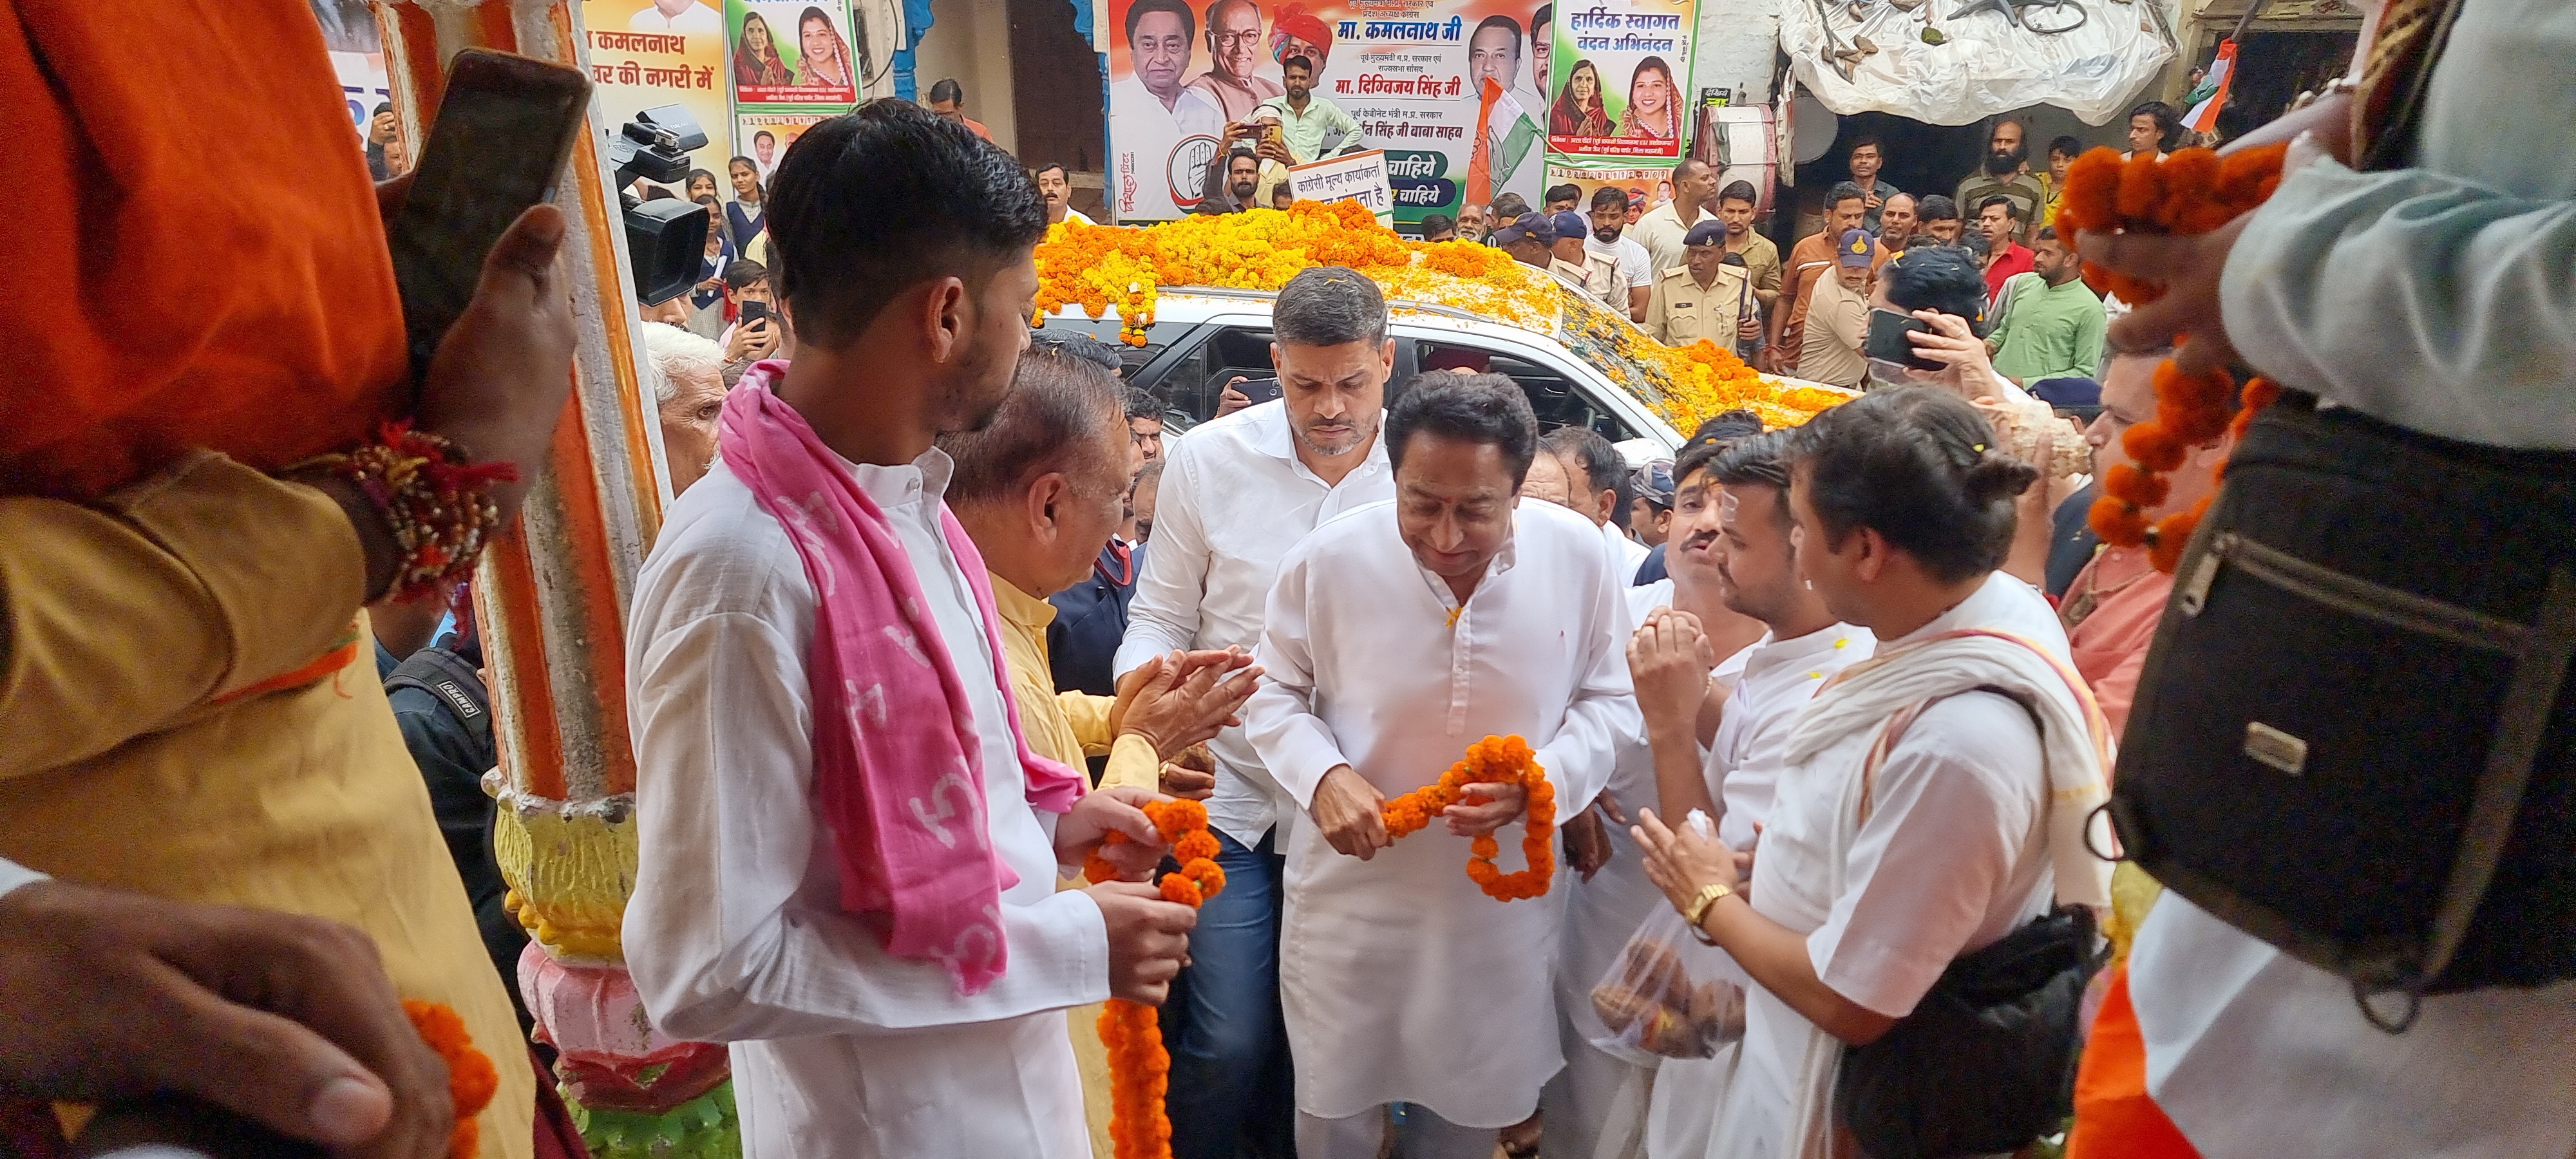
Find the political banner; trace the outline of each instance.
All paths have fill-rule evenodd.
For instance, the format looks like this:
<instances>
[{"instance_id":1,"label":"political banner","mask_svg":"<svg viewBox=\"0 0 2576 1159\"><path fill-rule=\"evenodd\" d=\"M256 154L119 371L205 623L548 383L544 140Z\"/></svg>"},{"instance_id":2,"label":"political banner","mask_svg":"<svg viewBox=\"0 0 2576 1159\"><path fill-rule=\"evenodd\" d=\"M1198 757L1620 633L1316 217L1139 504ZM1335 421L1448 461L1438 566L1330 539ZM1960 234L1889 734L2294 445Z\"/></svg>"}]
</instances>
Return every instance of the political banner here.
<instances>
[{"instance_id":1,"label":"political banner","mask_svg":"<svg viewBox=\"0 0 2576 1159\"><path fill-rule=\"evenodd\" d=\"M727 66L737 107L824 107L834 112L846 110L860 99L864 70L861 60L871 60L887 30L854 25L847 0L725 0L724 20L732 38Z\"/></svg>"},{"instance_id":2,"label":"political banner","mask_svg":"<svg viewBox=\"0 0 2576 1159\"><path fill-rule=\"evenodd\" d=\"M1548 151L1555 155L1677 162L1688 146L1689 119L1684 104L1696 18L1696 0L1575 0L1560 15L1552 50L1551 101L1546 111Z\"/></svg>"},{"instance_id":3,"label":"political banner","mask_svg":"<svg viewBox=\"0 0 2576 1159\"><path fill-rule=\"evenodd\" d=\"M1382 224L1393 225L1395 206L1390 186L1387 153L1382 150L1371 150L1289 167L1288 173L1294 199L1329 203L1354 199L1375 213Z\"/></svg>"},{"instance_id":4,"label":"political banner","mask_svg":"<svg viewBox=\"0 0 2576 1159\"><path fill-rule=\"evenodd\" d=\"M733 152L724 68L727 45L722 15L706 0L585 0L581 7L583 55L592 75L604 134L613 134L643 110L676 104L685 108L708 138L707 145L691 153L692 168L716 175L718 197L729 200L733 194L725 179L726 162Z\"/></svg>"},{"instance_id":5,"label":"political banner","mask_svg":"<svg viewBox=\"0 0 2576 1159\"><path fill-rule=\"evenodd\" d=\"M1394 220L1412 224L1431 212L1454 215L1465 198L1487 202L1509 190L1538 201L1544 160L1549 5L1525 0L1352 0L1329 2L1258 0L1105 0L1109 64L1110 210L1121 221L1165 220L1185 214L1199 202L1206 173L1229 142L1229 126L1249 121L1263 101L1285 97L1285 60L1303 56L1315 64L1310 100L1330 104L1353 118L1365 146L1383 150Z\"/></svg>"},{"instance_id":6,"label":"political banner","mask_svg":"<svg viewBox=\"0 0 2576 1159\"><path fill-rule=\"evenodd\" d=\"M734 125L734 140L745 143L746 155L753 160L760 182L766 187L789 146L810 127L838 114L826 112L765 112L749 111L736 114ZM732 201L733 194L729 188L725 197Z\"/></svg>"}]
</instances>

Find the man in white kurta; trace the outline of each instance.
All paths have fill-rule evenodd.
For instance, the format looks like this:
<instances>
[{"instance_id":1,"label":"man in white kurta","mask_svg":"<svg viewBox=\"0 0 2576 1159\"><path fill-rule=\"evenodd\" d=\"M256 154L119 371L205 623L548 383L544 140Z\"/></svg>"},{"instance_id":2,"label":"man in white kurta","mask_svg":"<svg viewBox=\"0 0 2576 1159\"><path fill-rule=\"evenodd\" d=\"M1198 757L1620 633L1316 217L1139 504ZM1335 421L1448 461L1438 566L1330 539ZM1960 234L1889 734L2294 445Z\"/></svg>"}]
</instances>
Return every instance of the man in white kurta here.
<instances>
[{"instance_id":1,"label":"man in white kurta","mask_svg":"<svg viewBox=\"0 0 2576 1159\"><path fill-rule=\"evenodd\" d=\"M1553 504L1511 501L1517 478L1502 479L1491 517L1508 528L1465 599L1420 559L1399 526L1400 509L1423 500L1406 475L1435 437L1422 432L1397 470L1397 501L1360 509L1319 527L1283 560L1258 658L1268 677L1245 710L1246 730L1281 786L1309 810L1329 775L1354 773L1385 799L1434 783L1469 745L1489 735L1523 736L1556 790L1559 817L1587 807L1609 775L1614 741L1639 727L1611 627L1624 613L1601 565L1598 533L1587 520ZM1465 873L1470 842L1436 823L1362 859L1336 851L1319 825L1300 825L1290 850L1280 983L1296 1068L1300 1159L1374 1158L1381 1106L1400 1101L1412 1108L1415 1154L1485 1159L1499 1130L1529 1118L1543 1084L1562 1064L1550 983L1563 874L1548 897L1505 903L1487 897ZM1425 375L1389 419L1389 439L1402 438L1405 410L1440 387ZM1516 868L1518 826L1497 830L1505 870ZM1527 403L1507 379L1473 376L1509 398L1527 416Z\"/></svg>"},{"instance_id":2,"label":"man in white kurta","mask_svg":"<svg viewBox=\"0 0 2576 1159\"><path fill-rule=\"evenodd\" d=\"M1108 947L1101 912L1081 891L1055 892L1054 815L1031 808L997 684L991 678L963 680L978 730L992 848L1020 880L1000 895L1010 967L987 991L965 998L940 963L889 956L878 936L843 909L831 831L814 812L808 661L817 595L786 531L721 460L670 509L655 550L636 583L629 687L637 745L641 841L647 851L623 928L629 967L656 1025L675 1038L729 1042L746 1155L761 1159L812 1156L1086 1156L1089 1150L1081 1089L1061 1010L1109 997ZM993 660L967 578L937 532L950 461L936 449L906 467L845 464L891 521L960 674L991 673Z\"/></svg>"}]
</instances>

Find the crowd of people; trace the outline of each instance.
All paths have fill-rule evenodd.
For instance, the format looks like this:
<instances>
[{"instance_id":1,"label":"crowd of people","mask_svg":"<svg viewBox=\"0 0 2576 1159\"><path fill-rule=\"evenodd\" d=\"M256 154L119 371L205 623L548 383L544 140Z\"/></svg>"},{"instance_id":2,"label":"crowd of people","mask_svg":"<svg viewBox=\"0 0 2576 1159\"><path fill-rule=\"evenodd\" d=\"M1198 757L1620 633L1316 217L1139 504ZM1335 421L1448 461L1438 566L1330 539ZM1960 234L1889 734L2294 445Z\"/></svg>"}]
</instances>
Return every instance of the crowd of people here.
<instances>
[{"instance_id":1,"label":"crowd of people","mask_svg":"<svg viewBox=\"0 0 2576 1159\"><path fill-rule=\"evenodd\" d=\"M634 580L624 659L640 841L622 948L646 1017L667 1037L726 1044L748 1156L1089 1156L1092 1003L1160 1006L1171 1152L1180 1157L1780 1159L1893 1152L1936 1127L2008 1154L2065 1127L2064 1076L2081 1066L2067 1155L2237 1158L2294 1153L2520 1159L2576 1149L2576 981L2417 994L2403 1034L2378 1024L2349 981L2171 893L2122 914L2101 808L2175 578L2071 523L2096 480L2152 456L2170 476L2141 517L2193 510L2241 435L2137 441L2166 359L2241 358L2423 440L2566 471L2576 175L2538 117L2490 140L2486 90L2567 112L2576 16L2539 0L2466 0L2434 78L2419 166L2356 168L2333 100L2266 131L2294 145L2274 202L2208 237L2059 236L2015 124L1955 197L1894 190L1873 142L1786 259L1753 229L1754 191L1686 161L1653 214L1615 187L1467 208L1442 226L1564 275L1674 342L1706 338L1874 388L1792 430L1731 411L1636 470L1598 433L1542 429L1521 386L1504 376L1433 369L1403 381L1375 282L1337 266L1301 271L1275 297L1277 397L1178 432L1099 342L1032 330L1038 241L1069 213L1061 168L1031 173L948 107L879 100L809 128L765 179L692 174L682 194L722 210L698 287L650 312L638 340L674 498ZM170 81L93 46L199 17L278 52L174 115L205 131L261 112L289 151L345 131L302 6L246 4L212 17L121 11L35 22L0 72L62 154L37 169L39 203L107 215L106 240L32 239L82 304L119 300L182 268L198 213L342 290L296 297L236 278L196 285L199 312L74 311L19 328L30 366L0 445L0 1154L122 1153L177 1138L211 1153L272 1154L281 1136L371 1157L448 1155L457 1118L447 1068L400 1002L446 1006L497 1064L480 1155L583 1154L513 980L521 943L489 852L492 734L465 574L535 485L568 390L576 331L560 211L540 204L509 227L436 359L410 375L377 192L358 158L305 173L142 134L42 80L64 70L145 91ZM1201 800L1226 888L1194 910L1151 882L1173 848L1146 808ZM2116 318L2076 275L2079 254L2170 290ZM1410 797L1501 736L1526 749L1417 817ZM273 1135L242 1143L137 1098L197 1098ZM2036 1063L2017 1080L1955 1037L1973 1032ZM296 428L275 414L355 399L360 417ZM79 149L146 184L102 198ZM1259 145L1224 186L1238 204L1262 195ZM2139 153L2169 142L2172 110L2139 110ZM2125 962L2098 976L2096 922L2110 922ZM1964 1029L1952 1011L2000 1001L2015 1016ZM1898 318L1896 358L1869 342L1872 316ZM152 408L194 408L184 433L149 427Z\"/></svg>"}]
</instances>

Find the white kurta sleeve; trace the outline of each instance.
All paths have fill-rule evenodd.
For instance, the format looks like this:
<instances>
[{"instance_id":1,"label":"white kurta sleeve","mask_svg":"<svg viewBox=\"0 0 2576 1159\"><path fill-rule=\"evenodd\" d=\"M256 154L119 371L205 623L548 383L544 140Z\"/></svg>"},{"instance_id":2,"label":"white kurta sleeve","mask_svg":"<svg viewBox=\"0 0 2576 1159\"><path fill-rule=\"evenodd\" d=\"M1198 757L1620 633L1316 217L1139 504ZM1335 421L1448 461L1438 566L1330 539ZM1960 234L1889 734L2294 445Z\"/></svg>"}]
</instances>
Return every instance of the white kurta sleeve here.
<instances>
[{"instance_id":1,"label":"white kurta sleeve","mask_svg":"<svg viewBox=\"0 0 2576 1159\"><path fill-rule=\"evenodd\" d=\"M674 1038L713 1041L861 1034L991 1021L1102 1000L1108 996L1107 931L1096 905L1081 891L1049 892L1032 902L1000 904L1010 963L1004 975L978 996L962 996L940 964L888 955L876 933L844 911L796 904L816 847L808 707L792 690L803 687L803 660L776 627L748 613L722 611L655 632L633 681L641 854L637 884L622 927L628 968L656 1025Z\"/></svg>"},{"instance_id":2,"label":"white kurta sleeve","mask_svg":"<svg viewBox=\"0 0 2576 1159\"><path fill-rule=\"evenodd\" d=\"M2289 178L2248 224L2229 257L2222 285L2224 316L2233 343L2258 367L2291 387L2309 389L2399 425L2457 439L2510 447L2576 447L2576 393L2566 389L2568 367L2576 364L2576 202L2525 199L2425 169L2359 173L2323 158Z\"/></svg>"},{"instance_id":3,"label":"white kurta sleeve","mask_svg":"<svg viewBox=\"0 0 2576 1159\"><path fill-rule=\"evenodd\" d=\"M1621 744L1642 742L1644 723L1635 695L1624 652L1631 622L1626 605L1626 590L1603 583L1587 592L1588 612L1582 619L1589 627L1579 637L1590 642L1578 667L1579 676L1563 720L1554 738L1538 750L1537 757L1559 792L1559 817L1568 818L1590 805L1612 778ZM1632 809L1643 802L1622 804Z\"/></svg>"},{"instance_id":4,"label":"white kurta sleeve","mask_svg":"<svg viewBox=\"0 0 2576 1159\"><path fill-rule=\"evenodd\" d=\"M1872 783L1872 808L1849 849L1843 887L1823 925L1806 938L1811 961L1822 983L1854 1003L1890 1017L1905 1017L1956 957L2010 931L2025 897L2003 898L2019 882L2033 882L2041 846L2042 751L2024 710L2000 695L1971 693L1945 699L1924 710L1887 757Z\"/></svg>"},{"instance_id":5,"label":"white kurta sleeve","mask_svg":"<svg viewBox=\"0 0 2576 1159\"><path fill-rule=\"evenodd\" d=\"M1115 672L1122 676L1155 655L1191 648L1198 637L1210 552L1196 491L1195 457L1175 442L1158 492L1153 536L1128 611L1128 627L1112 661Z\"/></svg>"},{"instance_id":6,"label":"white kurta sleeve","mask_svg":"<svg viewBox=\"0 0 2576 1159\"><path fill-rule=\"evenodd\" d=\"M1309 553L1300 545L1284 560L1268 601L1262 640L1254 656L1264 673L1257 691L1242 709L1244 734L1260 756L1266 769L1303 809L1311 808L1313 795L1324 776L1337 766L1350 763L1330 729L1314 712L1315 676L1312 650Z\"/></svg>"},{"instance_id":7,"label":"white kurta sleeve","mask_svg":"<svg viewBox=\"0 0 2576 1159\"><path fill-rule=\"evenodd\" d=\"M49 875L26 868L4 858L0 858L0 896L4 896L22 886L38 881L49 880Z\"/></svg>"}]
</instances>

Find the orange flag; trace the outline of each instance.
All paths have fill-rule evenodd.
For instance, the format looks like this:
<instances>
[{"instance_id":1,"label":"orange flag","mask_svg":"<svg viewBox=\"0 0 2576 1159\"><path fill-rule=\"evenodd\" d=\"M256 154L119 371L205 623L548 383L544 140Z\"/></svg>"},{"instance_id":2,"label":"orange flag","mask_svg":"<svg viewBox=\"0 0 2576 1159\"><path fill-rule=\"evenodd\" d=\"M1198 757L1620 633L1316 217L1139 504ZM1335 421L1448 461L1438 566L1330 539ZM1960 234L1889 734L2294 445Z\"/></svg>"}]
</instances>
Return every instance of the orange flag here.
<instances>
[{"instance_id":1,"label":"orange flag","mask_svg":"<svg viewBox=\"0 0 2576 1159\"><path fill-rule=\"evenodd\" d=\"M1463 204L1485 205L1491 202L1490 143L1489 129L1491 113L1504 91L1498 82L1488 76L1481 93L1480 110L1469 166L1465 180Z\"/></svg>"}]
</instances>

